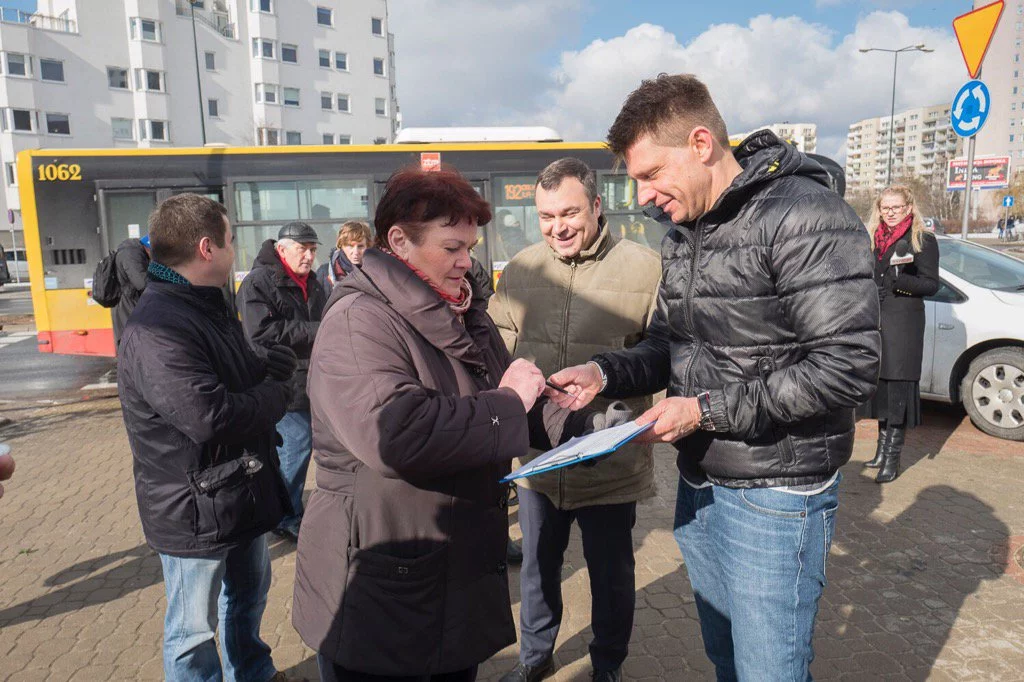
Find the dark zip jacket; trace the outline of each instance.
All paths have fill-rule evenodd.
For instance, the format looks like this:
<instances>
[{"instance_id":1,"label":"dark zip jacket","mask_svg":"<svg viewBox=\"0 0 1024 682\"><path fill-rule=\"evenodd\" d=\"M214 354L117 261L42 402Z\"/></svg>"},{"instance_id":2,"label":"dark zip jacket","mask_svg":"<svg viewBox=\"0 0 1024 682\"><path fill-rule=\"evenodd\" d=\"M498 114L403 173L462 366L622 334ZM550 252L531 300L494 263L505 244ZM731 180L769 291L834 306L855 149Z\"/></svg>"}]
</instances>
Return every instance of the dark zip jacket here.
<instances>
[{"instance_id":1,"label":"dark zip jacket","mask_svg":"<svg viewBox=\"0 0 1024 682\"><path fill-rule=\"evenodd\" d=\"M132 452L136 493L143 530L148 544L157 552L179 556L212 556L224 549L243 544L275 527L284 514L292 512L288 495L278 471L275 424L283 415L291 393L287 384L265 379L265 364L251 352L237 318L229 310L221 289L169 283L151 278L124 330L118 357L118 386L129 443Z\"/></svg>"},{"instance_id":2,"label":"dark zip jacket","mask_svg":"<svg viewBox=\"0 0 1024 682\"><path fill-rule=\"evenodd\" d=\"M275 240L268 239L263 244L253 263L252 268L243 280L238 292L238 305L246 335L257 355L265 359L268 348L277 344L289 346L298 356L298 366L292 381L293 397L287 411L300 411L309 409L306 387L310 355L326 301L326 294L312 271L307 278L307 299L304 300L301 288L287 273L275 250Z\"/></svg>"},{"instance_id":3,"label":"dark zip jacket","mask_svg":"<svg viewBox=\"0 0 1024 682\"><path fill-rule=\"evenodd\" d=\"M689 224L672 225L662 245L663 275L657 310L645 340L633 349L596 356L609 379L604 396L624 397L654 393L666 388L670 396L692 396L709 391L716 431L700 431L677 442L679 468L687 477L733 487L767 487L827 481L850 457L854 440L854 407L873 395L879 368L878 298L873 280L871 248L867 231L853 210L830 187L824 168L766 130L748 137L735 152L743 170L707 213Z\"/></svg>"}]
</instances>

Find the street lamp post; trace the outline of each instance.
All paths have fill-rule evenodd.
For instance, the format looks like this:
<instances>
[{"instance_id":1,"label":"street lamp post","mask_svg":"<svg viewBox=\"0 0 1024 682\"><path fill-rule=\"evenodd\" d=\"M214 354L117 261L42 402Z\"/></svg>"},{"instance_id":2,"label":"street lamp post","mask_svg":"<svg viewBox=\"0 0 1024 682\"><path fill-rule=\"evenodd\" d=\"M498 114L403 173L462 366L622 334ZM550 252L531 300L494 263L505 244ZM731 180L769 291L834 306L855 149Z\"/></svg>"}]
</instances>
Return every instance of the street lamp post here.
<instances>
[{"instance_id":1,"label":"street lamp post","mask_svg":"<svg viewBox=\"0 0 1024 682\"><path fill-rule=\"evenodd\" d=\"M894 131L894 115L897 71L898 55L903 52L918 51L928 53L935 51L922 44L918 44L897 49L877 48L860 48L858 52L865 53L875 51L884 52L893 54L893 77L889 133L889 145L887 179L886 186L891 185L892 179L893 151Z\"/></svg>"},{"instance_id":2,"label":"street lamp post","mask_svg":"<svg viewBox=\"0 0 1024 682\"><path fill-rule=\"evenodd\" d=\"M201 136L204 147L207 143L205 123L205 114L201 83L201 75L198 54L198 49L195 18L195 5L198 0L189 0L190 6L193 37L197 84L199 103L199 115L201 127Z\"/></svg>"}]
</instances>

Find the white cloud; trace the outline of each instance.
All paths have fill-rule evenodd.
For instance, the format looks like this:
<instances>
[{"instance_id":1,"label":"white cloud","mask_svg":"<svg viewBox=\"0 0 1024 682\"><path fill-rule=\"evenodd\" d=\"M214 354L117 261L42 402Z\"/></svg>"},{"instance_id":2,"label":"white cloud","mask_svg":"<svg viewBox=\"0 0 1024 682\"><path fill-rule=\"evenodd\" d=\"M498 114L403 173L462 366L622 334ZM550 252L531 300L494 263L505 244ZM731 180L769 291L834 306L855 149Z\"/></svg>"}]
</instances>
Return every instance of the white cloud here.
<instances>
[{"instance_id":1,"label":"white cloud","mask_svg":"<svg viewBox=\"0 0 1024 682\"><path fill-rule=\"evenodd\" d=\"M810 122L819 125L819 152L841 158L848 126L853 121L888 113L891 93L892 55L857 52L860 47L898 47L922 43L936 50L932 54L911 53L900 56L896 110L947 102L966 75L953 34L944 28L914 27L900 12L874 12L861 18L852 33L840 37L827 28L798 17L757 16L744 25L731 23L711 26L684 45L664 27L643 23L610 40L595 40L582 49L562 52L555 70L545 69L537 56L564 40L583 0L521 0L513 5L435 0L403 0L392 5L392 25L397 35L399 96L407 125L452 125L541 124L554 126L567 139L603 139L625 96L644 79L662 72L694 72L708 84L731 130L739 132L777 121ZM434 42L438 35L465 36L460 42Z\"/></svg>"}]
</instances>

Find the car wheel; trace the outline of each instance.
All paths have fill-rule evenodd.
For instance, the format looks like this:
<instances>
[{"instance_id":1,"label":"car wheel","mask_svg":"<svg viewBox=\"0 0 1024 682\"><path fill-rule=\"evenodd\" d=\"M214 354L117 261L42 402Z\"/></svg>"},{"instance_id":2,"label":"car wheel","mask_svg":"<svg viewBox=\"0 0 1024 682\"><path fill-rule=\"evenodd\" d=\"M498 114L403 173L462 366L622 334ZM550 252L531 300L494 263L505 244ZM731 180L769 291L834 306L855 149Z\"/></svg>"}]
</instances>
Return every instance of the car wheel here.
<instances>
[{"instance_id":1,"label":"car wheel","mask_svg":"<svg viewBox=\"0 0 1024 682\"><path fill-rule=\"evenodd\" d=\"M985 433L1008 440L1024 441L1024 349L1009 347L994 349L981 354L971 363L961 385L962 402L973 423Z\"/></svg>"}]
</instances>

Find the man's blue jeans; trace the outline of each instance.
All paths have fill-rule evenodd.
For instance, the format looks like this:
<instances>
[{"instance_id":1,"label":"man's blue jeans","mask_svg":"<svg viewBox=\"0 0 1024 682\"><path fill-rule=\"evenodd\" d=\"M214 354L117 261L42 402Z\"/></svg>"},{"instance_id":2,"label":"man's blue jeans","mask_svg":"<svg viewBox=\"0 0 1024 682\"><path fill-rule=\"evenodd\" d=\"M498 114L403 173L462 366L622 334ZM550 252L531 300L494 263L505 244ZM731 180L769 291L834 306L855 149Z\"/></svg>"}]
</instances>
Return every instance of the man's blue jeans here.
<instances>
[{"instance_id":1,"label":"man's blue jeans","mask_svg":"<svg viewBox=\"0 0 1024 682\"><path fill-rule=\"evenodd\" d=\"M825 566L834 531L839 481L821 493L806 496L768 489L733 489L715 485L697 490L680 479L675 520L675 536L680 547L694 591L706 653L716 667L718 681L744 680L801 682L812 679L808 668L813 658L812 637L818 602L826 582Z\"/></svg>"},{"instance_id":2,"label":"man's blue jeans","mask_svg":"<svg viewBox=\"0 0 1024 682\"><path fill-rule=\"evenodd\" d=\"M275 427L283 442L277 449L280 462L280 471L288 491L294 512L293 516L285 517L278 525L278 529L286 529L298 534L303 513L303 492L310 460L312 443L311 416L309 411L295 411L286 413Z\"/></svg>"},{"instance_id":3,"label":"man's blue jeans","mask_svg":"<svg viewBox=\"0 0 1024 682\"><path fill-rule=\"evenodd\" d=\"M245 682L267 682L275 673L270 647L260 639L259 631L271 581L271 564L265 536L261 535L246 545L222 552L219 556L208 558L186 558L160 554L167 598L163 653L165 679L169 682L218 682L222 680ZM223 672L214 640L218 622L224 659Z\"/></svg>"}]
</instances>

